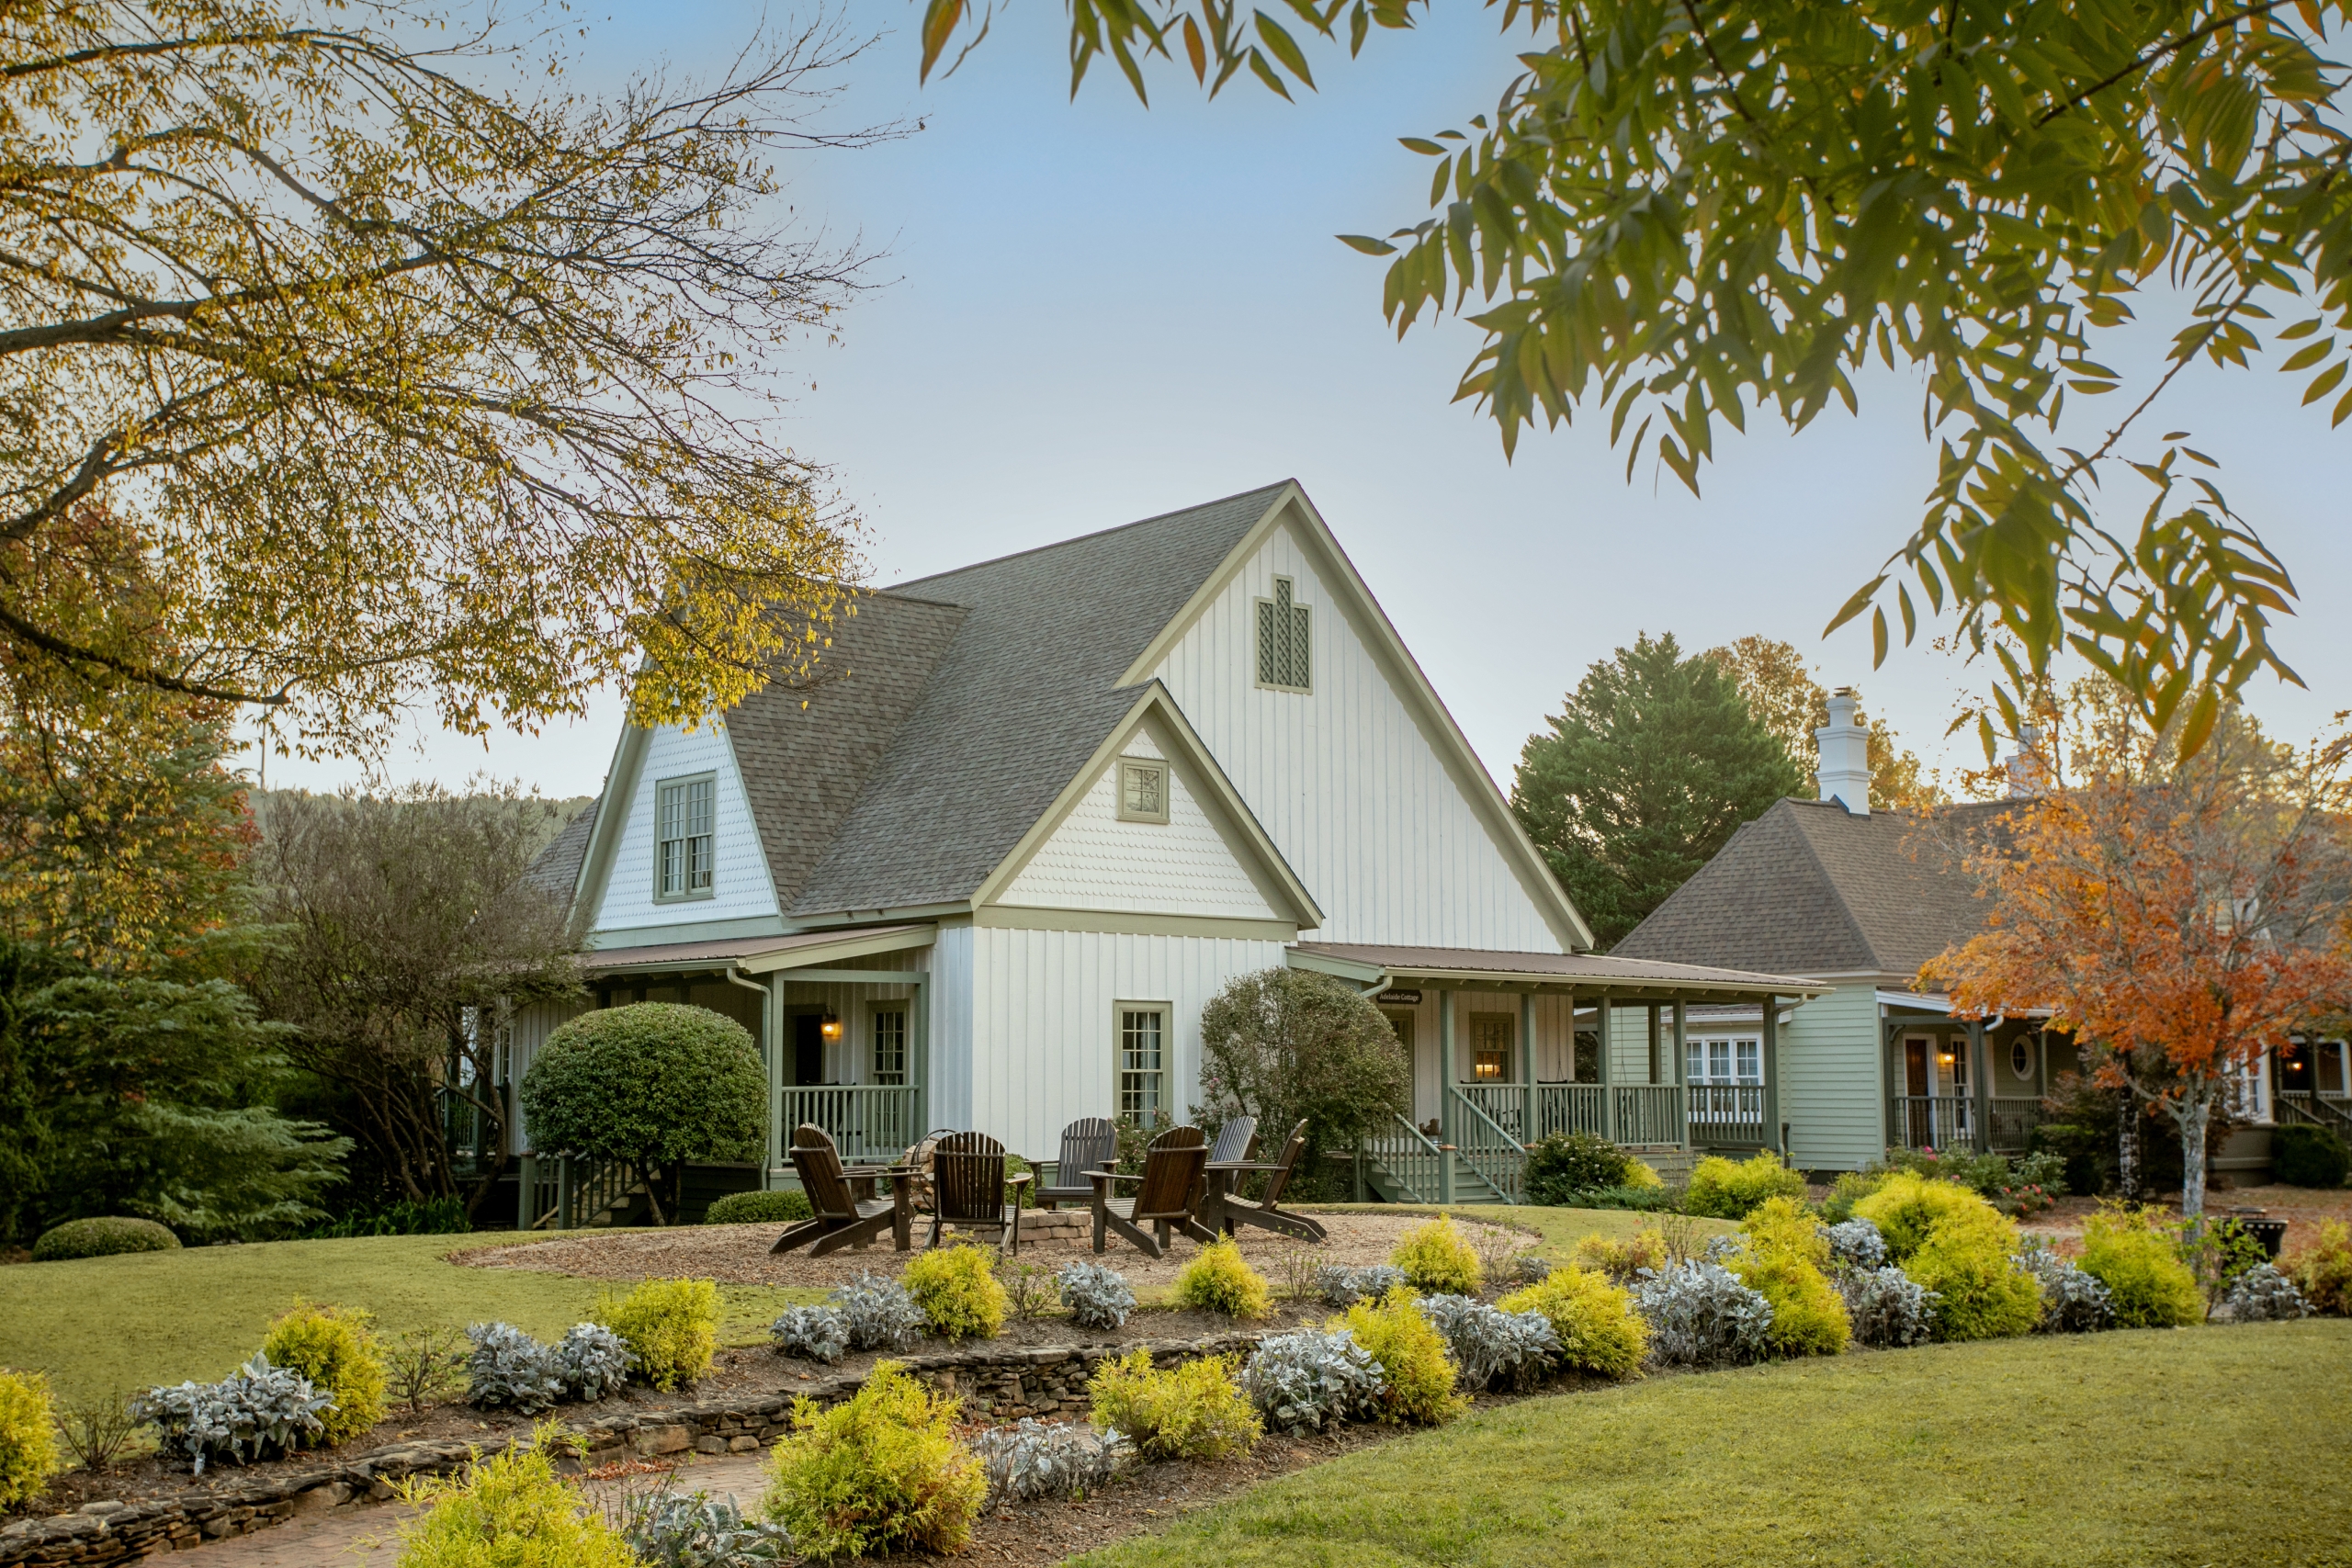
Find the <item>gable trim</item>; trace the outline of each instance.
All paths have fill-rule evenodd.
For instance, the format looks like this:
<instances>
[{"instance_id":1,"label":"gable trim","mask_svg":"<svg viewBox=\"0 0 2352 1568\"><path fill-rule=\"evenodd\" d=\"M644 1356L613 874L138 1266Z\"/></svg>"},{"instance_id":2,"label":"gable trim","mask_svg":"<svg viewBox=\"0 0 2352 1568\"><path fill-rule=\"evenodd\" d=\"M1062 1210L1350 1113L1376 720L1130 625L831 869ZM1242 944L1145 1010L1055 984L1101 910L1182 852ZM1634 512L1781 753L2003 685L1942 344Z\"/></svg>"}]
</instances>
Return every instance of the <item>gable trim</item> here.
<instances>
[{"instance_id":1,"label":"gable trim","mask_svg":"<svg viewBox=\"0 0 2352 1568\"><path fill-rule=\"evenodd\" d=\"M1188 937L1289 943L1297 940L1298 927L1292 922L1210 916L1179 916L1001 905L975 910L972 924L982 929L1021 930Z\"/></svg>"},{"instance_id":2,"label":"gable trim","mask_svg":"<svg viewBox=\"0 0 2352 1568\"><path fill-rule=\"evenodd\" d=\"M1241 839L1257 863L1255 878L1277 906L1287 903L1292 922L1298 930L1320 927L1323 913L1159 681L1149 681L1134 706L1113 727L1079 771L970 897L974 909L992 904L1061 826L1119 755L1147 716L1157 716L1166 725L1175 755L1168 759L1186 765L1187 776L1206 787L1199 792L1214 820L1221 812L1224 821L1216 825Z\"/></svg>"},{"instance_id":3,"label":"gable trim","mask_svg":"<svg viewBox=\"0 0 2352 1568\"><path fill-rule=\"evenodd\" d=\"M1304 545L1337 586L1337 607L1368 635L1365 640L1466 800L1553 933L1568 952L1589 951L1597 945L1592 931L1557 881L1403 641L1303 490L1295 480L1284 483L1263 514L1119 678L1123 686L1154 680L1154 672L1286 519L1296 521Z\"/></svg>"},{"instance_id":4,"label":"gable trim","mask_svg":"<svg viewBox=\"0 0 2352 1568\"><path fill-rule=\"evenodd\" d=\"M626 722L610 767L574 891L572 919L583 933L594 931L606 894L610 876L633 807L633 802L652 731Z\"/></svg>"}]
</instances>

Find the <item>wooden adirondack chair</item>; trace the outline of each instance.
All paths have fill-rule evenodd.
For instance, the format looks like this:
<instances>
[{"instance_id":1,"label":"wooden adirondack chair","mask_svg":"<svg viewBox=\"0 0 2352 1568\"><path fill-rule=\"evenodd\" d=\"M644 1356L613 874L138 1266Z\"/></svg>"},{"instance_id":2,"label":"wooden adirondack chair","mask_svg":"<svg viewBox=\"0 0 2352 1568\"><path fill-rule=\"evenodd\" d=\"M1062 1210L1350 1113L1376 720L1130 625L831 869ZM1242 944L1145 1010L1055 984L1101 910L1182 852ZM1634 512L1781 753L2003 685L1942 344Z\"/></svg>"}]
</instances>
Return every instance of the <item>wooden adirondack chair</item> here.
<instances>
[{"instance_id":1,"label":"wooden adirondack chair","mask_svg":"<svg viewBox=\"0 0 2352 1568\"><path fill-rule=\"evenodd\" d=\"M770 1249L775 1254L786 1253L807 1244L815 1258L846 1247L868 1246L886 1230L891 1233L896 1251L910 1250L912 1219L911 1172L899 1167L865 1173L888 1179L892 1193L888 1200L862 1200L855 1196L831 1138L813 1123L797 1128L790 1156L813 1210L813 1218L788 1226Z\"/></svg>"},{"instance_id":2,"label":"wooden adirondack chair","mask_svg":"<svg viewBox=\"0 0 2352 1568\"><path fill-rule=\"evenodd\" d=\"M932 1152L933 1224L927 1247L938 1247L945 1225L997 1229L1000 1246L1017 1255L1019 1243L1020 1194L1034 1178L1025 1173L1007 1179L1005 1148L995 1139L978 1132L959 1132L939 1139Z\"/></svg>"},{"instance_id":3,"label":"wooden adirondack chair","mask_svg":"<svg viewBox=\"0 0 2352 1568\"><path fill-rule=\"evenodd\" d=\"M1221 1168L1212 1165L1213 1184L1223 1189L1217 1217L1224 1234L1233 1234L1236 1224L1250 1224L1318 1245L1328 1239L1325 1226L1310 1216L1279 1209L1279 1202L1295 1166L1306 1145L1305 1120L1301 1120L1294 1129L1280 1156L1272 1163L1238 1162L1221 1167L1222 1181L1215 1180ZM1254 1201L1238 1197L1231 1190L1232 1182L1244 1174L1268 1172L1269 1179L1263 1195Z\"/></svg>"},{"instance_id":4,"label":"wooden adirondack chair","mask_svg":"<svg viewBox=\"0 0 2352 1568\"><path fill-rule=\"evenodd\" d=\"M1230 1227L1223 1219L1223 1203L1236 1179L1229 1173L1245 1166L1257 1145L1257 1118L1243 1114L1225 1121L1211 1145L1204 1174L1204 1188L1199 1217L1207 1227L1230 1234Z\"/></svg>"},{"instance_id":5,"label":"wooden adirondack chair","mask_svg":"<svg viewBox=\"0 0 2352 1568\"><path fill-rule=\"evenodd\" d=\"M1040 1185L1035 1192L1039 1208L1054 1211L1059 1201L1091 1202L1093 1188L1085 1172L1111 1168L1117 1156L1117 1134L1114 1124L1105 1118L1089 1117L1071 1122L1061 1132L1058 1158L1053 1185Z\"/></svg>"},{"instance_id":6,"label":"wooden adirondack chair","mask_svg":"<svg viewBox=\"0 0 2352 1568\"><path fill-rule=\"evenodd\" d=\"M1146 1152L1144 1171L1139 1175L1125 1175L1101 1168L1086 1172L1092 1185L1093 1249L1099 1255L1106 1250L1106 1233L1114 1230L1154 1259L1163 1256L1172 1230L1180 1230L1204 1245L1216 1242L1218 1233L1199 1223L1199 1208L1204 1193L1204 1168L1209 1152L1200 1129L1187 1125L1169 1129L1155 1138ZM1112 1186L1121 1182L1140 1183L1137 1194L1123 1215L1113 1208Z\"/></svg>"}]
</instances>

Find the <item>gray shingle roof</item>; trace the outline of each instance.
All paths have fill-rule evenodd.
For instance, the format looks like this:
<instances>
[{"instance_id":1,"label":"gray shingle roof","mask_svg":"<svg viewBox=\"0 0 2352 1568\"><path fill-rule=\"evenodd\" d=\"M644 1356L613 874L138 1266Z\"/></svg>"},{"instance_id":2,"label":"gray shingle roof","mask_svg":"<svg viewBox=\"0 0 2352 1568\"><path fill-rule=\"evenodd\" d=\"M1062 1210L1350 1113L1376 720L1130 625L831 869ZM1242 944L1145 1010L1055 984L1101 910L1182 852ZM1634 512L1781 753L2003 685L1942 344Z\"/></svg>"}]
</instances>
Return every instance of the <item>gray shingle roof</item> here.
<instances>
[{"instance_id":1,"label":"gray shingle roof","mask_svg":"<svg viewBox=\"0 0 2352 1568\"><path fill-rule=\"evenodd\" d=\"M1838 804L1783 800L1739 829L1721 852L1611 950L1616 956L1804 975L1867 972L1909 976L1928 959L1981 931L1986 911L1974 885L1944 845L1945 838L1996 830L2008 801L1952 807L1939 814L1938 832L1928 832L1918 815L1895 810L1852 817Z\"/></svg>"},{"instance_id":2,"label":"gray shingle roof","mask_svg":"<svg viewBox=\"0 0 2352 1568\"><path fill-rule=\"evenodd\" d=\"M1114 683L1272 506L1280 484L902 585L876 596L960 608L960 620L914 700L796 892L779 891L790 914L806 916L953 902L967 897L1014 847L1141 694ZM792 800L754 800L763 839L804 853ZM936 637L939 621L887 613L874 623L893 637ZM745 759L746 776L772 770Z\"/></svg>"},{"instance_id":3,"label":"gray shingle roof","mask_svg":"<svg viewBox=\"0 0 2352 1568\"><path fill-rule=\"evenodd\" d=\"M580 810L534 860L525 874L526 883L561 899L569 899L573 892L601 803L601 796Z\"/></svg>"}]
</instances>

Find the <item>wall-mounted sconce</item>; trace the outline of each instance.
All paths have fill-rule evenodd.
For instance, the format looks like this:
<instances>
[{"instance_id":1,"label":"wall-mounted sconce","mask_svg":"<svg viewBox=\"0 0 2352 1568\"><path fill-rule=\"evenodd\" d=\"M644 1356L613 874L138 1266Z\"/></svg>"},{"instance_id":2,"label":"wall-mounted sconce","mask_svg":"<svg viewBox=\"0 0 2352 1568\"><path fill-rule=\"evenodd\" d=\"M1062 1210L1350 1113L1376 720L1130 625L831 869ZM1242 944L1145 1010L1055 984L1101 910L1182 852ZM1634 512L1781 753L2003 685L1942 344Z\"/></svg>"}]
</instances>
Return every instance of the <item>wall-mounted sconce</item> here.
<instances>
[{"instance_id":1,"label":"wall-mounted sconce","mask_svg":"<svg viewBox=\"0 0 2352 1568\"><path fill-rule=\"evenodd\" d=\"M842 1022L838 1015L828 1013L820 1017L820 1037L827 1042L839 1042L842 1037Z\"/></svg>"},{"instance_id":2,"label":"wall-mounted sconce","mask_svg":"<svg viewBox=\"0 0 2352 1568\"><path fill-rule=\"evenodd\" d=\"M1956 1059L1955 1055L1951 1050L1946 1049L1939 1053L1939 1060L1942 1066L1952 1066Z\"/></svg>"}]
</instances>

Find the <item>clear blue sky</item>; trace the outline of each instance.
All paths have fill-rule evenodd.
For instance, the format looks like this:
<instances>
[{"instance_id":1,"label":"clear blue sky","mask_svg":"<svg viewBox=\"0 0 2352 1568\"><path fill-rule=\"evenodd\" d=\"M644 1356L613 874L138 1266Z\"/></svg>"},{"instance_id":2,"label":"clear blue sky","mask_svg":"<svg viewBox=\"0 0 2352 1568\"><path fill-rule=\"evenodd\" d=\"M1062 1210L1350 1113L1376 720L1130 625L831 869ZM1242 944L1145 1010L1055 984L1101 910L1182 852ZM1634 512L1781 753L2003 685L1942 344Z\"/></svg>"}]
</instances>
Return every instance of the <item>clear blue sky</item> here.
<instances>
[{"instance_id":1,"label":"clear blue sky","mask_svg":"<svg viewBox=\"0 0 2352 1568\"><path fill-rule=\"evenodd\" d=\"M1491 104L1510 68L1490 12L1453 6L1418 37L1376 37L1360 62L1316 56L1324 90L1289 107L1242 79L1214 105L1164 72L1147 110L1106 66L1069 101L1061 5L1017 0L956 77L918 86L912 0L856 0L849 26L885 36L845 73L832 124L921 119L922 132L874 150L820 154L790 169L796 214L888 251L832 344L814 341L790 358L796 396L781 436L827 466L870 526L873 581L882 584L1148 515L1288 476L1302 480L1503 787L1522 742L1589 665L1645 629L1702 648L1756 631L1798 643L1829 685L1850 682L1930 761L1973 764L1975 744L1940 741L1959 694L1981 673L1918 647L1873 673L1862 627L1820 641L1826 618L1907 532L1933 468L1914 377L1883 373L1866 384L1863 417L1830 414L1793 437L1763 420L1723 440L1700 499L1649 467L1629 482L1599 420L1525 441L1507 464L1491 423L1448 400L1476 335L1454 324L1398 342L1379 315L1381 265L1336 243L1337 231L1383 233L1423 216L1428 165L1394 140L1453 125ZM2344 515L2352 446L2278 373L2197 370L2177 382L2153 429L2187 428L2223 464L2223 490L2288 559L2302 592L2302 616L2278 637L2312 690L2262 685L2251 705L2277 732L2307 738L2352 696L2352 649L2340 627L2352 567ZM482 744L422 732L381 761L387 776L459 782L481 769L560 796L596 791L618 728L616 701L580 726ZM661 62L684 74L721 70L755 19L748 6L676 3L622 7L589 24L581 76L598 85ZM356 765L277 761L270 783L331 785L357 775ZM2109 362L2153 366L2164 344L2153 330Z\"/></svg>"}]
</instances>

